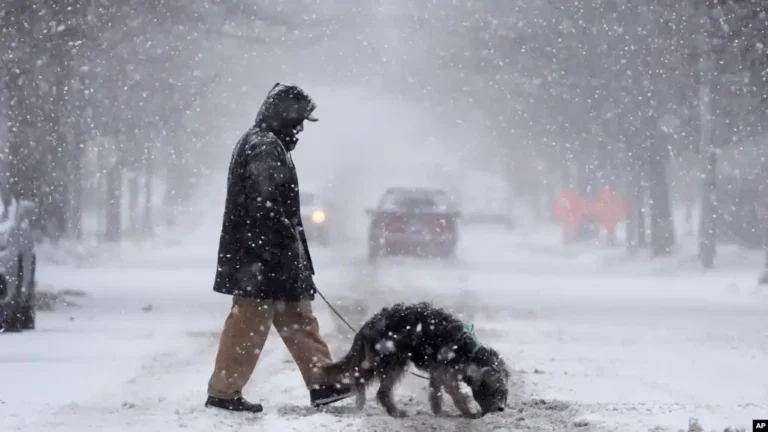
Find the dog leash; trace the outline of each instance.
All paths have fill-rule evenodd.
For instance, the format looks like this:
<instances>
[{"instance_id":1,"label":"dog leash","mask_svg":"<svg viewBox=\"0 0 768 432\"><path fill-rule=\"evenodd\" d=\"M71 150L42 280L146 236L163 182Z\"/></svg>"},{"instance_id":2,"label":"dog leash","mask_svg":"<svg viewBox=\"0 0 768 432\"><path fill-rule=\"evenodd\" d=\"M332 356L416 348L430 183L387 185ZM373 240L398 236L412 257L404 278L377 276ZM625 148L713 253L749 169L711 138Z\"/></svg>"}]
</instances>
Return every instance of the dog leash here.
<instances>
[{"instance_id":1,"label":"dog leash","mask_svg":"<svg viewBox=\"0 0 768 432\"><path fill-rule=\"evenodd\" d=\"M316 287L316 292L335 315L353 332L356 333L359 331L347 321L344 317L330 302ZM421 375L412 371L407 371L412 375L425 380L430 380L428 376Z\"/></svg>"}]
</instances>

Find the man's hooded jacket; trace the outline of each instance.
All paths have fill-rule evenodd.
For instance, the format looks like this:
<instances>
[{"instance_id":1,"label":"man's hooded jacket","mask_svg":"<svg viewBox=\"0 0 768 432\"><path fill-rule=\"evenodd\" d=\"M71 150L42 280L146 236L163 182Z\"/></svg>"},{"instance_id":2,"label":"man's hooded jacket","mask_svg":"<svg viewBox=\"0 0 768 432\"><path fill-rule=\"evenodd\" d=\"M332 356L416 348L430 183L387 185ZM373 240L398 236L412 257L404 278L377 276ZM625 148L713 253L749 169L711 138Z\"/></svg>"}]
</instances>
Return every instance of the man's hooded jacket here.
<instances>
[{"instance_id":1,"label":"man's hooded jacket","mask_svg":"<svg viewBox=\"0 0 768 432\"><path fill-rule=\"evenodd\" d=\"M298 175L289 153L297 144L296 129L304 120L316 121L312 114L316 106L310 97L298 86L277 83L269 93L259 111L254 124L241 138L234 149L229 169L226 202L219 247L218 264L214 286L216 292L258 299L295 302L314 299L315 287L312 277L314 270L300 214Z\"/></svg>"}]
</instances>

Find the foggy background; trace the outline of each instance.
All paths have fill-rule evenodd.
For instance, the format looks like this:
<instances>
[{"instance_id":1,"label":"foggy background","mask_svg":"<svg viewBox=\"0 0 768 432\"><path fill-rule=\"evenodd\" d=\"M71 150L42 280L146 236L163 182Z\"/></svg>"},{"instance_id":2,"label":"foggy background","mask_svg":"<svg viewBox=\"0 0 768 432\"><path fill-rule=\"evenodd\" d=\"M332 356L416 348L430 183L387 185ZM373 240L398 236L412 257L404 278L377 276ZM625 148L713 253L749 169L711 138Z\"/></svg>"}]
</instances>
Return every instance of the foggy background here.
<instances>
[{"instance_id":1,"label":"foggy background","mask_svg":"<svg viewBox=\"0 0 768 432\"><path fill-rule=\"evenodd\" d=\"M730 432L767 413L766 396L768 247L768 5L761 0L0 0L0 204L0 318L11 318L23 332L0 331L0 422L4 430L27 431L257 429L327 431L475 430L621 431L704 431L700 424ZM298 83L317 101L318 123L307 123L294 153L302 192L316 192L323 204L304 216L305 228L333 227L329 241L309 239L317 286L329 300L311 305L336 359L348 350L355 327L392 302L432 301L471 325L480 341L497 349L513 370L508 411L469 422L430 414L425 381L407 378L397 392L411 419L390 418L371 401L364 412L310 410L306 386L277 335L272 335L246 392L248 399L265 403L265 414L241 419L213 414L202 405L231 297L211 293L224 203L227 169L235 143L252 124L265 95L277 81ZM387 187L444 187L459 203L458 244L438 259L377 256L374 221L364 211L376 204ZM613 237L594 214L568 226L569 205L581 203L593 211L605 196L619 196L623 212ZM21 200L32 201L38 210L30 221L38 237L27 272L17 252L8 232L26 231ZM500 224L472 223L468 215L487 211L506 220ZM25 276L33 291L7 288Z\"/></svg>"},{"instance_id":2,"label":"foggy background","mask_svg":"<svg viewBox=\"0 0 768 432\"><path fill-rule=\"evenodd\" d=\"M768 21L763 1L470 1L270 1L44 0L22 1L6 0L2 3L2 103L0 110L6 182L14 195L37 202L41 210L35 223L48 239L95 237L105 241L146 237L203 207L221 206L224 174L236 139L251 125L265 93L277 81L300 83L317 101L320 122L308 125L295 152L302 188L316 190L336 200L352 217L374 203L385 186L437 185L459 189L467 172L486 171L499 176L514 189L517 212L529 213L537 222L549 221L558 194L567 187L588 195L605 186L621 191L628 203L627 244L631 247L651 246L652 255L670 254L677 240L672 208L686 207L688 225L696 225L694 214L701 218L701 249L714 257L717 193L723 173L761 184L768 84L766 48Z\"/></svg>"}]
</instances>

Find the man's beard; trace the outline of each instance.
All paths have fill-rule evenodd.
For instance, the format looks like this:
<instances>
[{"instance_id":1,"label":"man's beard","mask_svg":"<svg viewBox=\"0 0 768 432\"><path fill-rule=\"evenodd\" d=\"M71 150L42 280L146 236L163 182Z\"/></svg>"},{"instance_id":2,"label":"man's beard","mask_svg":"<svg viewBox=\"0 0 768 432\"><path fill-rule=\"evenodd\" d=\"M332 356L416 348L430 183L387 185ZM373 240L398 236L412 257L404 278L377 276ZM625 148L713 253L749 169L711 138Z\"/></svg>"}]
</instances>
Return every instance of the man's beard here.
<instances>
[{"instance_id":1,"label":"man's beard","mask_svg":"<svg viewBox=\"0 0 768 432\"><path fill-rule=\"evenodd\" d=\"M286 150L290 152L294 150L298 142L298 135L304 130L303 123L303 118L302 120L290 122L284 122L279 129L280 138Z\"/></svg>"},{"instance_id":2,"label":"man's beard","mask_svg":"<svg viewBox=\"0 0 768 432\"><path fill-rule=\"evenodd\" d=\"M280 134L280 139L283 145L288 152L290 152L294 150L299 140L297 131L293 129L283 129Z\"/></svg>"},{"instance_id":3,"label":"man's beard","mask_svg":"<svg viewBox=\"0 0 768 432\"><path fill-rule=\"evenodd\" d=\"M294 135L295 136L289 137L283 137L282 141L286 151L290 152L294 150L298 142L298 137Z\"/></svg>"}]
</instances>

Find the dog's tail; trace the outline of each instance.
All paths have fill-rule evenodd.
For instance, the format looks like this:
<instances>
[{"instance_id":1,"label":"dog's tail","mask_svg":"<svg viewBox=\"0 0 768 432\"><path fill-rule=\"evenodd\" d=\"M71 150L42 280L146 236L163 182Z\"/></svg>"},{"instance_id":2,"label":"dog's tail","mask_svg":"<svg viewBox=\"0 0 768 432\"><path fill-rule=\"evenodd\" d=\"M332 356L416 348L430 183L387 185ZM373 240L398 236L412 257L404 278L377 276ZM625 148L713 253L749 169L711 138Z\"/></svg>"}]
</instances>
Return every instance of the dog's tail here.
<instances>
[{"instance_id":1,"label":"dog's tail","mask_svg":"<svg viewBox=\"0 0 768 432\"><path fill-rule=\"evenodd\" d=\"M320 367L321 373L328 382L341 384L354 385L367 382L374 374L373 363L374 359L371 355L369 347L366 346L365 339L361 331L355 335L350 351L336 362Z\"/></svg>"}]
</instances>

